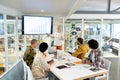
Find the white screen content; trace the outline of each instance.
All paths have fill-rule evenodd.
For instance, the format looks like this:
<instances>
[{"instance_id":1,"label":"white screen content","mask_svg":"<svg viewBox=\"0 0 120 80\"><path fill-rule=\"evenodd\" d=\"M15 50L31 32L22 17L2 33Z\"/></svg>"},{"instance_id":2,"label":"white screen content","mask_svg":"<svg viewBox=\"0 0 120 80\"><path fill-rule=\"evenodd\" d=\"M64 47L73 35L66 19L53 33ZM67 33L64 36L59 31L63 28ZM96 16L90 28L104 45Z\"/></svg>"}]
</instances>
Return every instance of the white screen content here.
<instances>
[{"instance_id":1,"label":"white screen content","mask_svg":"<svg viewBox=\"0 0 120 80\"><path fill-rule=\"evenodd\" d=\"M50 17L36 17L24 16L24 34L51 34L51 28L52 30L51 26L52 22L51 24L52 21L52 18Z\"/></svg>"}]
</instances>

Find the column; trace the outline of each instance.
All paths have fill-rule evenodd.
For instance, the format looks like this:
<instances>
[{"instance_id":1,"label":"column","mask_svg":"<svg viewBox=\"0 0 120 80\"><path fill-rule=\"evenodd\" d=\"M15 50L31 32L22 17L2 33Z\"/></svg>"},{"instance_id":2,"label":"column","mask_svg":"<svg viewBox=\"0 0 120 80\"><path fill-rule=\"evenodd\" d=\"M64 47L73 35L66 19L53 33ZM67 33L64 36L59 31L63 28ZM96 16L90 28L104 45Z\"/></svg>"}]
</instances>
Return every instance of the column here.
<instances>
[{"instance_id":1,"label":"column","mask_svg":"<svg viewBox=\"0 0 120 80\"><path fill-rule=\"evenodd\" d=\"M64 23L64 17L63 20L63 37L64 35L64 27L65 23L64 25L65 21ZM63 45L62 50L64 51L65 40L63 40Z\"/></svg>"},{"instance_id":2,"label":"column","mask_svg":"<svg viewBox=\"0 0 120 80\"><path fill-rule=\"evenodd\" d=\"M5 71L9 70L8 69L8 40L7 37L8 39L7 34L7 22L6 18L7 20L6 16L8 15L4 14L3 16L4 20L4 38L5 42L4 40L5 44Z\"/></svg>"},{"instance_id":3,"label":"column","mask_svg":"<svg viewBox=\"0 0 120 80\"><path fill-rule=\"evenodd\" d=\"M84 26L85 28L84 23L84 18L82 18L82 37L84 40Z\"/></svg>"},{"instance_id":4,"label":"column","mask_svg":"<svg viewBox=\"0 0 120 80\"><path fill-rule=\"evenodd\" d=\"M120 32L119 35L119 51L118 56L120 56Z\"/></svg>"},{"instance_id":5,"label":"column","mask_svg":"<svg viewBox=\"0 0 120 80\"><path fill-rule=\"evenodd\" d=\"M27 46L26 39L26 35L24 35L24 51L25 51Z\"/></svg>"},{"instance_id":6,"label":"column","mask_svg":"<svg viewBox=\"0 0 120 80\"><path fill-rule=\"evenodd\" d=\"M102 41L103 29L103 19L101 19L101 23L100 34L100 47L99 45L100 49L102 49L102 43L103 45Z\"/></svg>"},{"instance_id":7,"label":"column","mask_svg":"<svg viewBox=\"0 0 120 80\"><path fill-rule=\"evenodd\" d=\"M15 52L16 56L16 60L18 61L19 60L19 56L20 56L18 48L19 48L19 47L18 34L18 17L16 17L15 26L14 30L15 28L14 32L15 30L15 50L16 54Z\"/></svg>"}]
</instances>

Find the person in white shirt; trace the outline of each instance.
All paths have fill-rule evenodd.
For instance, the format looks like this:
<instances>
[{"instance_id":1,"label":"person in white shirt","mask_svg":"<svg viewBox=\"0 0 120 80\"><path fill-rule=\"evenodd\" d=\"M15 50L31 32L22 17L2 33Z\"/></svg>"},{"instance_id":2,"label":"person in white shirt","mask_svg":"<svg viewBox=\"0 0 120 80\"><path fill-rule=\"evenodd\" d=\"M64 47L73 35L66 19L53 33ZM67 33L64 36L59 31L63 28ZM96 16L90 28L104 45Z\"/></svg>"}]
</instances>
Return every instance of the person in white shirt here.
<instances>
[{"instance_id":1,"label":"person in white shirt","mask_svg":"<svg viewBox=\"0 0 120 80\"><path fill-rule=\"evenodd\" d=\"M35 80L39 80L42 79L43 80L47 77L53 76L51 75L53 74L49 75L48 74L48 73L50 69L51 64L54 62L52 58L50 58L50 57L46 52L46 51L48 48L48 44L44 42L40 44L39 48L40 52L36 54L36 55L33 62L32 67L32 72L35 79ZM49 78L49 80L54 80L50 78Z\"/></svg>"},{"instance_id":2,"label":"person in white shirt","mask_svg":"<svg viewBox=\"0 0 120 80\"><path fill-rule=\"evenodd\" d=\"M53 38L54 38L54 47L55 45L57 50L62 50L62 46L64 38L62 33L61 32L60 26L57 27L57 32L53 35L47 35L49 36Z\"/></svg>"}]
</instances>

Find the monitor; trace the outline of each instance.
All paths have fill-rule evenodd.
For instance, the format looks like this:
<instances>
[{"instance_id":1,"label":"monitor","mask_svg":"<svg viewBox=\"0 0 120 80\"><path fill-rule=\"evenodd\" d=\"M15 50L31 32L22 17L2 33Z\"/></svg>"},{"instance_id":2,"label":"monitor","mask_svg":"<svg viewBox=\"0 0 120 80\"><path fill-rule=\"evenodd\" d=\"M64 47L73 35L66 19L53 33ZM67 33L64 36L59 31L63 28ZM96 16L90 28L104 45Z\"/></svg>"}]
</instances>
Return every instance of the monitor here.
<instances>
[{"instance_id":1,"label":"monitor","mask_svg":"<svg viewBox=\"0 0 120 80\"><path fill-rule=\"evenodd\" d=\"M39 34L37 35L42 34L42 35L45 34L52 34L53 32L53 17L48 17L40 16L42 17L32 16L23 16L22 19L22 34L32 34L32 35L36 34L34 35Z\"/></svg>"}]
</instances>

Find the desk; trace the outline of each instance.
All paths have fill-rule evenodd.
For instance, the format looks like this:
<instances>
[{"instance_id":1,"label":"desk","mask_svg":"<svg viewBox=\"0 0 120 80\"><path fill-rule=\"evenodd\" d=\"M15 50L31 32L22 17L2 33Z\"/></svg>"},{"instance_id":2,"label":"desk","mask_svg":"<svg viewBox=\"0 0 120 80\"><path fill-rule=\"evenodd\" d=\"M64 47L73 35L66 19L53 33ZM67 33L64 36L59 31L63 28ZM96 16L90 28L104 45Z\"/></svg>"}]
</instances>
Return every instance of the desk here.
<instances>
[{"instance_id":1,"label":"desk","mask_svg":"<svg viewBox=\"0 0 120 80\"><path fill-rule=\"evenodd\" d=\"M94 72L90 70L88 69L90 68L85 68L85 65L84 67L85 64L79 64L78 66L78 64L74 66L72 66L69 68L60 69L56 68L56 66L64 64L67 62L70 62L67 60L59 60L61 61L55 60L55 62L51 67L50 69L53 74L57 76L60 80L83 80L84 79L93 77L98 76L103 74L107 74L108 72L108 70L104 69L102 69L96 72ZM79 60L80 62L80 59L70 56L68 57L73 60L69 61L71 62L75 62L73 61Z\"/></svg>"}]
</instances>

